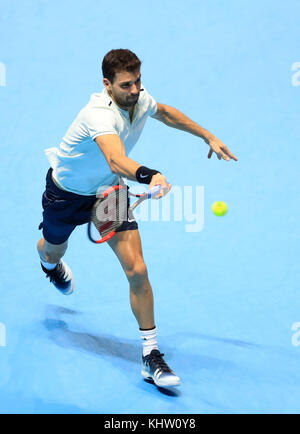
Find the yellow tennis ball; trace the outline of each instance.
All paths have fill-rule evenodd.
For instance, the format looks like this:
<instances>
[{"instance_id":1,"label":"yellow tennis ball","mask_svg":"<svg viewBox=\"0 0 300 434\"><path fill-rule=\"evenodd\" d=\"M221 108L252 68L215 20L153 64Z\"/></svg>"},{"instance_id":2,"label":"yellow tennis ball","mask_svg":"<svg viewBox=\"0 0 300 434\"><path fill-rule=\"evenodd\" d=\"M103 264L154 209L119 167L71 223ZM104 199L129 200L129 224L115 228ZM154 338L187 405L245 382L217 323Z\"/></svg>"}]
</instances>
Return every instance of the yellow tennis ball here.
<instances>
[{"instance_id":1,"label":"yellow tennis ball","mask_svg":"<svg viewBox=\"0 0 300 434\"><path fill-rule=\"evenodd\" d=\"M217 216L223 216L227 213L228 209L228 207L226 203L221 201L216 201L218 202L213 203L212 208L213 213Z\"/></svg>"}]
</instances>

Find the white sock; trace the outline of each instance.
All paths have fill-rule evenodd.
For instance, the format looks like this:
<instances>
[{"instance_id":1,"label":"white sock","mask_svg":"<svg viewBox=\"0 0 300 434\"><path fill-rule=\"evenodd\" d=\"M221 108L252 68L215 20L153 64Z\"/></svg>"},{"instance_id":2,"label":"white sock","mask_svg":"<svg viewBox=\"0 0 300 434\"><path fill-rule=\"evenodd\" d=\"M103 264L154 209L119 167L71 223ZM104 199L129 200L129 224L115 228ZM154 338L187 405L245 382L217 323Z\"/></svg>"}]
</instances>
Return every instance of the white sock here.
<instances>
[{"instance_id":1,"label":"white sock","mask_svg":"<svg viewBox=\"0 0 300 434\"><path fill-rule=\"evenodd\" d=\"M157 340L157 331L155 326L153 329L149 330L140 330L143 348L143 356L145 357L146 355L150 354L153 349L158 349Z\"/></svg>"},{"instance_id":2,"label":"white sock","mask_svg":"<svg viewBox=\"0 0 300 434\"><path fill-rule=\"evenodd\" d=\"M58 264L53 264L42 261L41 260L42 265L47 269L49 270L53 270L56 266Z\"/></svg>"}]
</instances>

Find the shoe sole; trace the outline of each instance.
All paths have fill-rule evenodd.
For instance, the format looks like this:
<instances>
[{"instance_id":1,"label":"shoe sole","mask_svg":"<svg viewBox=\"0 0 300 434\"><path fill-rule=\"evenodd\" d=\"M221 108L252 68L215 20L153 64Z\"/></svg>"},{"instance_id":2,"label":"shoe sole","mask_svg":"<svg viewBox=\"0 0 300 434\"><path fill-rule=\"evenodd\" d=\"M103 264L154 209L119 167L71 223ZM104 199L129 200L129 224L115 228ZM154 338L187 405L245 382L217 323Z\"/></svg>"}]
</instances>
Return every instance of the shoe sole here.
<instances>
[{"instance_id":1,"label":"shoe sole","mask_svg":"<svg viewBox=\"0 0 300 434\"><path fill-rule=\"evenodd\" d=\"M160 382L159 380L155 380L147 371L142 370L141 373L144 378L144 379L148 380L152 380L156 386L161 387L174 387L182 385L180 381L173 381L171 384L170 382L166 384L167 383Z\"/></svg>"}]
</instances>

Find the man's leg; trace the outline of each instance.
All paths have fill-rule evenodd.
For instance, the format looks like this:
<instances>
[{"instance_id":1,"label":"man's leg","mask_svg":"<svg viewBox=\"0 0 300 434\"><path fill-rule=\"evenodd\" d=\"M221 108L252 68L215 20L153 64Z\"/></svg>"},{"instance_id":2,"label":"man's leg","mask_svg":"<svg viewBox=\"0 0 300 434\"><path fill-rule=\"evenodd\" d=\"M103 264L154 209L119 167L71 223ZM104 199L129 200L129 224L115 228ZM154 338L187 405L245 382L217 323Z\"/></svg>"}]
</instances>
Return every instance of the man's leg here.
<instances>
[{"instance_id":1,"label":"man's leg","mask_svg":"<svg viewBox=\"0 0 300 434\"><path fill-rule=\"evenodd\" d=\"M176 386L180 385L180 379L169 367L163 359L164 354L161 354L157 347L156 330L154 319L154 306L152 289L148 277L147 268L143 258L141 241L138 229L119 232L108 242L110 246L118 258L128 279L130 287L130 297L131 307L139 325L143 345L142 370L141 372L144 378L153 380L157 386Z\"/></svg>"},{"instance_id":2,"label":"man's leg","mask_svg":"<svg viewBox=\"0 0 300 434\"><path fill-rule=\"evenodd\" d=\"M43 238L41 238L38 243L37 246L38 251L41 261L46 262L52 264L57 264L64 255L67 249L68 245L68 241L58 245L50 243Z\"/></svg>"},{"instance_id":3,"label":"man's leg","mask_svg":"<svg viewBox=\"0 0 300 434\"><path fill-rule=\"evenodd\" d=\"M67 241L71 234L78 224L82 224L87 219L88 222L90 213L87 208L93 204L93 198L77 195L59 188L55 183L52 177L53 168L49 168L46 178L46 187L42 197L43 216L43 220L39 226L39 229L43 229L43 236L38 243L37 248L41 261L42 268L46 275L54 285L58 289L65 295L73 293L74 282L71 270L64 262L62 258L66 251L68 245ZM83 214L82 210L87 210Z\"/></svg>"},{"instance_id":4,"label":"man's leg","mask_svg":"<svg viewBox=\"0 0 300 434\"><path fill-rule=\"evenodd\" d=\"M108 243L118 258L127 277L130 287L130 297L131 307L139 325L140 329L150 329L155 327L154 316L154 306L152 289L148 277L147 267L146 266L143 257L140 235L138 230L128 230L116 234Z\"/></svg>"},{"instance_id":5,"label":"man's leg","mask_svg":"<svg viewBox=\"0 0 300 434\"><path fill-rule=\"evenodd\" d=\"M67 264L63 262L61 258L62 258L65 253L67 249L68 243L67 241L61 244L52 244L43 238L37 243L37 249L41 260L41 264L42 268L46 275L54 285L61 293L65 295L69 295L73 293L74 289L74 281L72 273L70 269Z\"/></svg>"}]
</instances>

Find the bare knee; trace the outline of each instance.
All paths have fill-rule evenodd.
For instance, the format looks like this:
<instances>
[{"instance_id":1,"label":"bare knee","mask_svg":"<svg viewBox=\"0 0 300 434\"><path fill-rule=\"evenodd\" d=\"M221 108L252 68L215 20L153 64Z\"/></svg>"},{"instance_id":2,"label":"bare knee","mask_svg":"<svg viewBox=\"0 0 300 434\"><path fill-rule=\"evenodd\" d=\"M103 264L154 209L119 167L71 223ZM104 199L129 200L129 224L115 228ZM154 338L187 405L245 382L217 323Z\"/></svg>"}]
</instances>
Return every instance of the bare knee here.
<instances>
[{"instance_id":1,"label":"bare knee","mask_svg":"<svg viewBox=\"0 0 300 434\"><path fill-rule=\"evenodd\" d=\"M129 267L125 270L127 278L132 288L138 290L144 287L146 282L148 279L148 273L146 265L143 259L139 258L132 263L130 267Z\"/></svg>"},{"instance_id":2,"label":"bare knee","mask_svg":"<svg viewBox=\"0 0 300 434\"><path fill-rule=\"evenodd\" d=\"M63 243L58 245L52 244L47 241L43 238L38 242L37 247L37 249L41 259L42 260L46 262L53 263L57 263L62 258L66 251L68 246L68 242L67 241Z\"/></svg>"}]
</instances>

